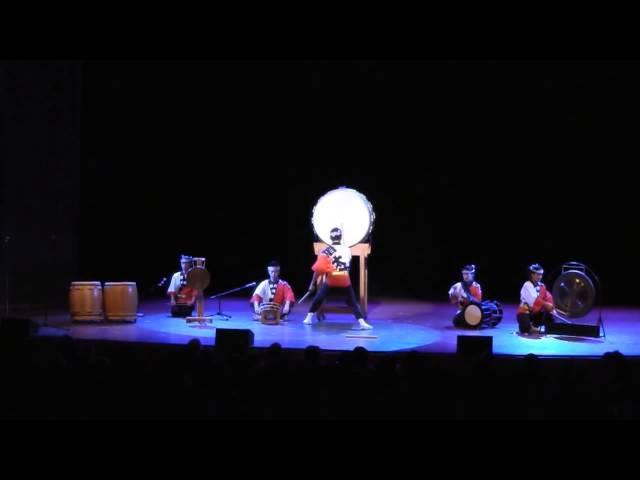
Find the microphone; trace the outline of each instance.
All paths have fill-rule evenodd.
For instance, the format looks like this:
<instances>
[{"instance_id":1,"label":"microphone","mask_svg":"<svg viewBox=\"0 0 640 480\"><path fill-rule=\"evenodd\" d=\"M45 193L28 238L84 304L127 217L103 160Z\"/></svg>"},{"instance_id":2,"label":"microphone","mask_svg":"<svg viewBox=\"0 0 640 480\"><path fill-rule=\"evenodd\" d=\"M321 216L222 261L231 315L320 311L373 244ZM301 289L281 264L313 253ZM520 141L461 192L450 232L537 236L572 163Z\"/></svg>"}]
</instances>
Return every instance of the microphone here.
<instances>
[{"instance_id":1,"label":"microphone","mask_svg":"<svg viewBox=\"0 0 640 480\"><path fill-rule=\"evenodd\" d=\"M242 290L246 288L253 287L257 285L257 282L254 281L243 286L224 292L208 297L211 299L218 298L237 291Z\"/></svg>"}]
</instances>

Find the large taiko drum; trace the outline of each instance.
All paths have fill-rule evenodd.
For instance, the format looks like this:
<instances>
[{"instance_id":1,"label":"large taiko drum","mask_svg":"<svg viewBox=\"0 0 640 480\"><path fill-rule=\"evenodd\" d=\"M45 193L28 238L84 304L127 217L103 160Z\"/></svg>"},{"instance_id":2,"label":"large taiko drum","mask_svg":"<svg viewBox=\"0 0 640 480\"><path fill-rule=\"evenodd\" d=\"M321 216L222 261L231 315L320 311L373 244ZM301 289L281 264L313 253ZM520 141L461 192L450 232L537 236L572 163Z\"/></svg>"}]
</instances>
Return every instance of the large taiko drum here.
<instances>
[{"instance_id":1,"label":"large taiko drum","mask_svg":"<svg viewBox=\"0 0 640 480\"><path fill-rule=\"evenodd\" d=\"M104 294L105 314L107 321L116 321L135 322L137 318L138 304L138 297L137 286L135 282L106 282L104 285Z\"/></svg>"},{"instance_id":2,"label":"large taiko drum","mask_svg":"<svg viewBox=\"0 0 640 480\"><path fill-rule=\"evenodd\" d=\"M103 290L100 282L91 281L89 282L72 282L70 286L69 299L71 320L79 322L99 322L104 319L103 304Z\"/></svg>"},{"instance_id":3,"label":"large taiko drum","mask_svg":"<svg viewBox=\"0 0 640 480\"><path fill-rule=\"evenodd\" d=\"M316 235L326 244L331 244L330 231L334 228L341 228L343 235L343 244L350 247L366 241L372 233L375 219L375 215L372 205L364 195L353 189L342 187L327 193L319 199L313 210L312 223Z\"/></svg>"}]
</instances>

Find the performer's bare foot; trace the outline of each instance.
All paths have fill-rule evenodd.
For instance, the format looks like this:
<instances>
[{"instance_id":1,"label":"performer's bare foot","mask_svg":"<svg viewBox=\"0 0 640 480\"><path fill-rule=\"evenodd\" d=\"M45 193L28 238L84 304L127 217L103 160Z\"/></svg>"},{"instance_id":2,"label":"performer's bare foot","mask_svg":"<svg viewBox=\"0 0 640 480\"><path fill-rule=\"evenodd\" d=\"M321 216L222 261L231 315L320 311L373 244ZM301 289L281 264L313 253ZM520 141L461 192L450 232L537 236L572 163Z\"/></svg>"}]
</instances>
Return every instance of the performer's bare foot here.
<instances>
[{"instance_id":1,"label":"performer's bare foot","mask_svg":"<svg viewBox=\"0 0 640 480\"><path fill-rule=\"evenodd\" d=\"M363 319L362 318L358 320L359 328L363 330L369 330L374 328Z\"/></svg>"}]
</instances>

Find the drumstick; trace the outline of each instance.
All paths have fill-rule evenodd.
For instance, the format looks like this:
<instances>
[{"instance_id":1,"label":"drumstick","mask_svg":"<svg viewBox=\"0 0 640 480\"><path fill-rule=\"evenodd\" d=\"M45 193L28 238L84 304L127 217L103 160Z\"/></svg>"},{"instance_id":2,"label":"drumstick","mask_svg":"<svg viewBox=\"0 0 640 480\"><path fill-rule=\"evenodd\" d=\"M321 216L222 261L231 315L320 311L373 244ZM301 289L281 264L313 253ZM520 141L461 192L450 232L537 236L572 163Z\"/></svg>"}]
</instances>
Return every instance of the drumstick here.
<instances>
[{"instance_id":1,"label":"drumstick","mask_svg":"<svg viewBox=\"0 0 640 480\"><path fill-rule=\"evenodd\" d=\"M559 320L565 323L571 323L566 319L561 316L560 313L564 313L565 312L557 311L555 312L550 312L551 316L555 319Z\"/></svg>"},{"instance_id":2,"label":"drumstick","mask_svg":"<svg viewBox=\"0 0 640 480\"><path fill-rule=\"evenodd\" d=\"M299 300L298 304L300 304L313 292L309 291Z\"/></svg>"}]
</instances>

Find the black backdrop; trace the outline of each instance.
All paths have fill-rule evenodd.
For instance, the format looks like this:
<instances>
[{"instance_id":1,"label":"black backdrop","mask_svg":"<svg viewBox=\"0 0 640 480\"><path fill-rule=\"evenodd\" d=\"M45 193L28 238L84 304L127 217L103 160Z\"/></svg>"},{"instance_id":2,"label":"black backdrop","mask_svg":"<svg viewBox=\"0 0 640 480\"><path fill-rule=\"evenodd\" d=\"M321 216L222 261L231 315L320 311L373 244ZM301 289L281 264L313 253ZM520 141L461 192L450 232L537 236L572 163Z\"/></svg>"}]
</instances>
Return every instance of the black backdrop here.
<instances>
[{"instance_id":1,"label":"black backdrop","mask_svg":"<svg viewBox=\"0 0 640 480\"><path fill-rule=\"evenodd\" d=\"M206 257L213 278L212 293L266 277L265 262L275 258L283 263L283 274L301 294L310 277L313 238L311 210L322 193L345 184L368 196L377 215L370 266L371 294L443 299L463 264L474 262L488 296L516 302L526 265L537 260L550 270L567 260L584 261L602 277L608 303L637 304L640 300L632 276L637 263L637 196L638 114L640 103L640 70L638 62L350 61L233 61L94 62L11 62L2 64L3 130L8 133L4 163L3 231L11 237L10 267L16 301L35 301L44 294L38 279L48 275L51 295L62 301L70 279L136 280L143 291L176 269L180 252Z\"/></svg>"}]
</instances>

